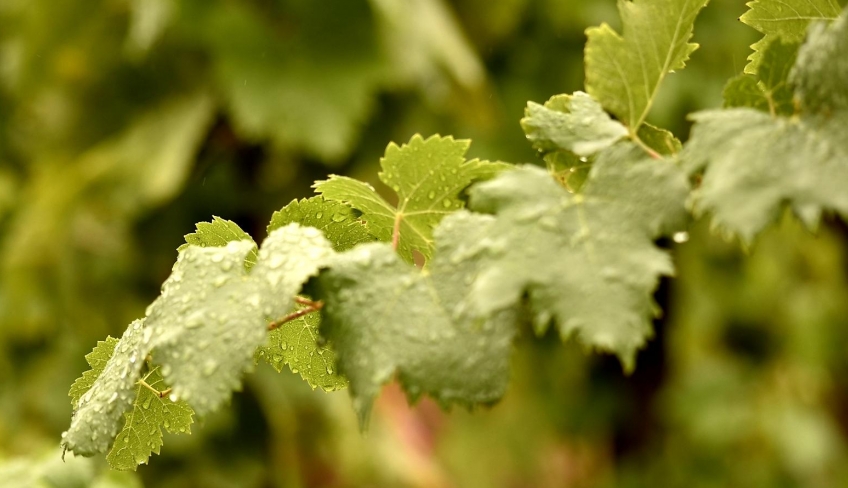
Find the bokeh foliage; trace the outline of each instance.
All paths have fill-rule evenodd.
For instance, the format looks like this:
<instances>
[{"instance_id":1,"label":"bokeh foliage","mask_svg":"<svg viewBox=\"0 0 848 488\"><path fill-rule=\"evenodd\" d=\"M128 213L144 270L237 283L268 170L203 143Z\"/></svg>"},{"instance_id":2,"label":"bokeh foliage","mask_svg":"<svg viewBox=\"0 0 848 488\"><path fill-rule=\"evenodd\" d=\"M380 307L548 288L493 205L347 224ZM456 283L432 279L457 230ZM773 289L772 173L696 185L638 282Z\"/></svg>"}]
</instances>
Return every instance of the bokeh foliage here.
<instances>
[{"instance_id":1,"label":"bokeh foliage","mask_svg":"<svg viewBox=\"0 0 848 488\"><path fill-rule=\"evenodd\" d=\"M313 391L295 374L261 365L228 409L201 420L191 436L167 437L162 453L133 475L104 472L102 460L57 463L59 436L71 416L68 387L86 367L84 355L109 334L117 337L158 293L186 233L215 214L235 221L259 241L272 214L294 198L309 196L312 182L334 172L370 181L391 201L391 192L376 181L378 159L389 141L407 141L415 132L473 139L467 158L541 163L518 125L528 100L538 102L583 88L584 28L606 22L619 29L613 0L327 0L5 0L0 3L0 475L0 486L526 486L835 486L846 478L848 421L848 250L848 227L830 217L814 236L790 221L770 230L747 251L710 234L706 222L694 223L687 243L670 243L679 277L662 283L656 297L668 313L654 322L658 334L637 358L635 374L626 378L614 358L587 355L573 344L563 347L553 333L537 341L529 331L519 340L506 399L489 411L442 413L429 401L409 410L401 393L391 387L376 404L369 437L360 436L347 394ZM696 23L694 41L702 44L682 72L669 76L648 121L688 137L687 112L720 106L723 83L741 72L758 33L736 21L746 8L734 0L713 0Z\"/></svg>"}]
</instances>

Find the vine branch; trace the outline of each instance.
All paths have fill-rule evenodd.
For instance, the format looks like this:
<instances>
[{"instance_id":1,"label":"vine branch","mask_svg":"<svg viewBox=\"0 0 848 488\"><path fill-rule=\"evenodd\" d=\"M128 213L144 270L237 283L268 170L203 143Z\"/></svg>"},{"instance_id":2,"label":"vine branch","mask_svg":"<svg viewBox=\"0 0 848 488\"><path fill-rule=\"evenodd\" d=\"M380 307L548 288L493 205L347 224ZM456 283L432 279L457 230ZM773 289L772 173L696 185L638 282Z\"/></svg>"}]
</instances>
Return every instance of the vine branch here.
<instances>
[{"instance_id":1,"label":"vine branch","mask_svg":"<svg viewBox=\"0 0 848 488\"><path fill-rule=\"evenodd\" d=\"M313 301L303 297L296 297L295 300L298 304L304 305L304 308L290 313L283 317L268 324L267 329L269 331L273 331L286 323L304 316L319 310L323 308L324 304L322 301Z\"/></svg>"}]
</instances>

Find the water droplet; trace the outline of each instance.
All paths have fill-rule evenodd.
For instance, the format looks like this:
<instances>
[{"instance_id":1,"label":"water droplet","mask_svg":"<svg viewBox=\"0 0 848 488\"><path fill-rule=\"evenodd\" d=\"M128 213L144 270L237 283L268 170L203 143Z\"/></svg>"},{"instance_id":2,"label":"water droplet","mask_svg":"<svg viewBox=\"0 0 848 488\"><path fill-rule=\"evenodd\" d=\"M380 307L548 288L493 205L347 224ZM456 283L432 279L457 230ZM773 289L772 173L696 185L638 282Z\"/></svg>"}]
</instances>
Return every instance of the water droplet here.
<instances>
[{"instance_id":1,"label":"water droplet","mask_svg":"<svg viewBox=\"0 0 848 488\"><path fill-rule=\"evenodd\" d=\"M428 194L428 198L432 200L433 199L435 198L435 193L434 191L430 191Z\"/></svg>"},{"instance_id":2,"label":"water droplet","mask_svg":"<svg viewBox=\"0 0 848 488\"><path fill-rule=\"evenodd\" d=\"M315 216L316 218L317 219L321 219L323 217L323 213L322 212L318 212L318 214L317 212Z\"/></svg>"},{"instance_id":3,"label":"water droplet","mask_svg":"<svg viewBox=\"0 0 848 488\"><path fill-rule=\"evenodd\" d=\"M450 200L448 199L444 199L442 203L445 208L447 208L451 207L452 204Z\"/></svg>"},{"instance_id":4,"label":"water droplet","mask_svg":"<svg viewBox=\"0 0 848 488\"><path fill-rule=\"evenodd\" d=\"M673 241L676 243L684 243L688 241L689 240L689 236L688 232L682 231L683 232L678 232L673 234Z\"/></svg>"},{"instance_id":5,"label":"water droplet","mask_svg":"<svg viewBox=\"0 0 848 488\"><path fill-rule=\"evenodd\" d=\"M333 374L334 372L334 370L330 367L328 367L326 368L327 374Z\"/></svg>"},{"instance_id":6,"label":"water droplet","mask_svg":"<svg viewBox=\"0 0 848 488\"><path fill-rule=\"evenodd\" d=\"M332 216L332 220L335 222L342 222L348 219L347 218L345 215L344 215L340 213L336 214L333 214Z\"/></svg>"}]
</instances>

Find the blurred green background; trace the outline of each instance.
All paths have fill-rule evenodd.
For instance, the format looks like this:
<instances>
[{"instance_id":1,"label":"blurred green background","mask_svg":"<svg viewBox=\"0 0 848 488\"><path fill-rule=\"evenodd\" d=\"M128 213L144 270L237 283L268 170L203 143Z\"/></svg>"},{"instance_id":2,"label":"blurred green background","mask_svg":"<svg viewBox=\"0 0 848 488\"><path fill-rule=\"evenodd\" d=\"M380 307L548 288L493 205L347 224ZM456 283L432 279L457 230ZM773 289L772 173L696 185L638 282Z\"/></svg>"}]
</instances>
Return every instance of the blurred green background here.
<instances>
[{"instance_id":1,"label":"blurred green background","mask_svg":"<svg viewBox=\"0 0 848 488\"><path fill-rule=\"evenodd\" d=\"M848 487L848 226L832 218L814 236L787 218L747 250L710 234L708 222L693 222L688 243L672 245L679 278L662 282L656 297L666 312L632 376L624 377L615 358L587 353L554 337L521 337L516 346L511 387L506 398L491 410L442 412L429 400L409 409L400 390L390 385L378 402L368 436L360 435L347 394L312 391L298 376L260 365L228 408L195 424L192 436L166 436L163 451L135 473L109 473L101 459L60 461L58 442L72 415L67 389L86 367L84 356L105 335L119 336L130 321L142 315L169 273L183 235L214 214L234 220L259 240L274 209L311 194L310 183L331 173L347 174L376 184L377 163L387 143L435 133L473 139L470 155L519 163L537 160L518 125L527 101L582 89L584 28L604 22L619 26L614 0L0 0L0 486L196 487ZM723 82L741 71L757 33L736 20L746 9L741 0L713 0L696 23L695 41L701 43L687 69L668 78L650 119L686 140L688 112L720 105Z\"/></svg>"}]
</instances>

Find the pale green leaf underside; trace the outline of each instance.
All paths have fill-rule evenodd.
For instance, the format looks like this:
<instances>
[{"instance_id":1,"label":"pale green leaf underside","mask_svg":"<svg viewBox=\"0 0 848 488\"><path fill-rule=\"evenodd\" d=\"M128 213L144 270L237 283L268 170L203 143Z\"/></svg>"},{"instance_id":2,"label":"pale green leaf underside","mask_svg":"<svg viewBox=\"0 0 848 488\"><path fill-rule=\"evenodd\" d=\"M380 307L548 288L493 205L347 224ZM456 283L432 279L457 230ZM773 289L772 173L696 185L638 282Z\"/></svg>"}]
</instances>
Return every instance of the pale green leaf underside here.
<instances>
[{"instance_id":1,"label":"pale green leaf underside","mask_svg":"<svg viewBox=\"0 0 848 488\"><path fill-rule=\"evenodd\" d=\"M362 212L361 218L372 234L382 241L391 242L396 224L398 227L398 253L408 262L413 262L414 252L419 252L428 259L432 256L434 245L432 234L434 228L444 216L465 206L459 194L474 181L489 178L509 165L476 160L466 161L464 156L469 146L469 141L437 136L425 139L415 134L407 145L398 146L393 143L387 147L385 155L381 160L382 171L379 175L382 182L398 194L398 203L396 207L385 201L370 185L350 178L332 175L329 180L316 182L315 189L327 200L343 202Z\"/></svg>"},{"instance_id":2,"label":"pale green leaf underside","mask_svg":"<svg viewBox=\"0 0 848 488\"><path fill-rule=\"evenodd\" d=\"M848 193L845 188L848 177L848 138L844 135L848 121L848 13L829 26L822 24L811 29L808 41L801 47L789 80L795 85L801 113L790 118L772 117L765 113L743 108L727 110L698 112L691 117L696 122L683 157L691 172L704 170L701 186L693 195L696 212L712 212L716 225L748 242L767 225L778 217L783 206L787 205L809 226L816 226L824 210L833 210L848 216Z\"/></svg>"},{"instance_id":3,"label":"pale green leaf underside","mask_svg":"<svg viewBox=\"0 0 848 488\"><path fill-rule=\"evenodd\" d=\"M811 22L821 20L832 20L837 18L841 9L837 0L756 0L748 3L749 10L740 17L741 21L761 32L765 37L750 47L755 51L749 56L749 62L744 71L748 74L756 74L762 61L763 51L773 40L780 39L787 43L799 43L804 40L808 26Z\"/></svg>"},{"instance_id":4,"label":"pale green leaf underside","mask_svg":"<svg viewBox=\"0 0 848 488\"><path fill-rule=\"evenodd\" d=\"M184 401L173 402L167 397L162 398L146 387L138 385L132 409L124 415L125 420L123 429L119 432L111 449L107 456L107 461L112 469L121 470L135 470L139 464L145 464L153 453L159 454L163 437L162 428L171 433L190 433L193 411ZM157 369L144 376L143 381L158 391L165 391L167 387Z\"/></svg>"},{"instance_id":5,"label":"pale green leaf underside","mask_svg":"<svg viewBox=\"0 0 848 488\"><path fill-rule=\"evenodd\" d=\"M542 105L529 101L521 124L527 138L538 151L547 152L562 150L570 152L578 156L588 157L609 146L627 135L627 129L620 123L610 118L599 103L583 92L576 92L572 95L556 95Z\"/></svg>"},{"instance_id":6,"label":"pale green leaf underside","mask_svg":"<svg viewBox=\"0 0 848 488\"><path fill-rule=\"evenodd\" d=\"M99 341L92 351L84 357L91 368L83 372L82 376L73 383L69 391L72 406L76 407L83 394L90 390L98 376L99 376L112 356L116 345L118 344L119 340L110 336L103 341Z\"/></svg>"},{"instance_id":7,"label":"pale green leaf underside","mask_svg":"<svg viewBox=\"0 0 848 488\"><path fill-rule=\"evenodd\" d=\"M464 241L473 239L491 224L493 218L460 212L442 223L437 231L438 246L428 274L402 261L387 243L361 245L337 256L329 269L321 273L316 283L320 296L325 297L323 332L336 345L338 367L350 381L351 394L362 421L366 422L371 405L381 386L396 375L412 399L427 393L444 405L455 403L469 405L494 402L502 396L507 384L509 354L518 316L512 307L483 320L472 320L461 315L461 299L477 275L478 261L464 253Z\"/></svg>"},{"instance_id":8,"label":"pale green leaf underside","mask_svg":"<svg viewBox=\"0 0 848 488\"><path fill-rule=\"evenodd\" d=\"M154 333L149 345L155 349L154 359L177 398L184 399L201 415L214 409L229 397L232 390L239 388L241 375L252 367L254 351L267 340L267 322L281 317L293 309L295 296L305 281L318 270L333 250L317 229L292 224L272 232L259 249L257 265L248 273L241 264L254 247L253 241L230 241L225 247L211 248L189 247L180 253L172 274L164 284L161 295L148 309L147 325Z\"/></svg>"},{"instance_id":9,"label":"pale green leaf underside","mask_svg":"<svg viewBox=\"0 0 848 488\"><path fill-rule=\"evenodd\" d=\"M806 120L774 119L765 113L748 109L699 112L692 117L696 124L685 152L688 165L693 171L706 167L701 185L694 194L696 212L712 212L715 223L726 231L739 235L744 241L749 242L766 226L777 219L784 204L788 204L810 226L817 225L822 209L829 208L848 216L848 193L845 189L848 178L848 142L831 137L827 133L840 134L848 124L848 117L843 115L840 120Z\"/></svg>"},{"instance_id":10,"label":"pale green leaf underside","mask_svg":"<svg viewBox=\"0 0 848 488\"><path fill-rule=\"evenodd\" d=\"M197 223L195 232L184 236L186 243L178 248L180 252L191 245L203 247L221 247L232 241L246 240L253 241L252 237L244 231L234 222L214 216L212 222L203 222ZM245 260L245 267L249 269L256 264L257 256L257 250L254 242L254 247Z\"/></svg>"},{"instance_id":11,"label":"pale green leaf underside","mask_svg":"<svg viewBox=\"0 0 848 488\"><path fill-rule=\"evenodd\" d=\"M74 412L69 429L62 436L62 446L78 455L89 456L106 451L112 444L114 438L120 429L122 415L131 408L134 397L136 384L147 353L142 339L144 327L141 321L137 320L131 324L121 338L109 352L113 340L101 342L90 355L92 367L103 367L88 390L80 394L83 387L90 381L94 374L85 375L76 382L70 393L74 401Z\"/></svg>"},{"instance_id":12,"label":"pale green leaf underside","mask_svg":"<svg viewBox=\"0 0 848 488\"><path fill-rule=\"evenodd\" d=\"M606 24L586 30L588 41L585 49L586 89L601 105L625 124L634 135L647 116L661 82L668 73L683 68L690 54L697 48L697 44L689 43L695 19L708 0L619 0L618 5L624 32L621 36Z\"/></svg>"},{"instance_id":13,"label":"pale green leaf underside","mask_svg":"<svg viewBox=\"0 0 848 488\"><path fill-rule=\"evenodd\" d=\"M467 250L482 256L483 264L468 297L468 308L474 315L483 316L518 304L527 293L538 331L544 331L553 318L563 337L574 335L586 346L616 353L627 370L632 369L636 352L652 334L650 320L657 313L651 296L660 276L672 274L673 268L669 255L655 246L653 240L678 228L685 220L684 202L689 189L685 175L670 161L647 159L642 151L631 144L621 143L600 154L581 195L571 195L539 168L526 167L472 188L470 205L473 210L495 214L496 219L489 231Z\"/></svg>"}]
</instances>

